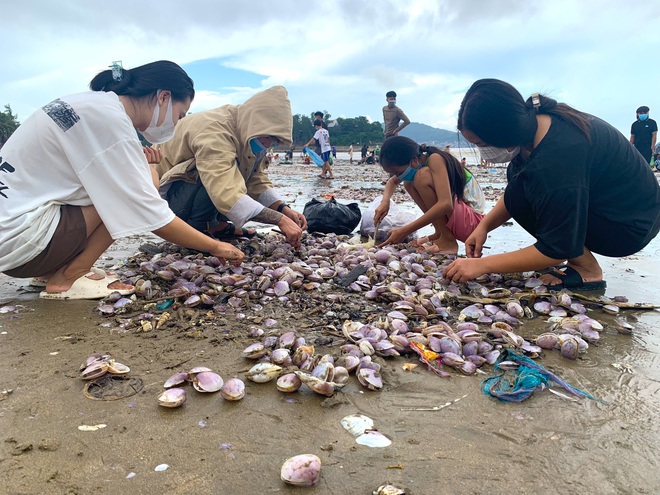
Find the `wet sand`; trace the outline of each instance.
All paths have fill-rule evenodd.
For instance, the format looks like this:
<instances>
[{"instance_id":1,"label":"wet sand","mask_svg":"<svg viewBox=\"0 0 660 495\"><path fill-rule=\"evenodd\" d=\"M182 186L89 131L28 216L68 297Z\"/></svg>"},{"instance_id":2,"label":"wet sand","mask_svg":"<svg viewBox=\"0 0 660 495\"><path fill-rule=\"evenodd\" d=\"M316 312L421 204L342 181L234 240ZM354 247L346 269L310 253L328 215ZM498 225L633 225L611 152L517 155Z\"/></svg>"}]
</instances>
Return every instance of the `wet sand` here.
<instances>
[{"instance_id":1,"label":"wet sand","mask_svg":"<svg viewBox=\"0 0 660 495\"><path fill-rule=\"evenodd\" d=\"M247 397L233 404L214 394L201 395L189 389L189 401L179 409L165 410L155 401L165 379L177 371L197 365L208 365L226 378L241 377L252 364L240 355L245 346L255 341L246 334L256 320L230 318L210 320L181 331L119 332L95 311L96 301L39 301L36 293L25 289L26 282L1 277L0 305L21 304L19 312L0 314L0 393L0 420L3 442L0 451L0 483L9 494L48 493L84 494L93 493L179 494L198 493L278 493L369 494L386 480L415 494L512 493L535 494L653 494L660 484L658 444L660 440L660 345L658 312L625 311L625 316L635 327L631 336L617 334L611 326L612 318L596 309L589 314L607 324L600 341L576 361L565 360L556 352L545 352L539 362L576 386L607 402L567 401L544 391L519 404L500 403L482 394L480 386L483 375L439 378L420 366L411 372L402 371L403 362L418 362L412 356L384 361L384 390L370 393L353 380L329 400L305 390L285 396L270 383L261 385L246 381ZM378 167L336 165L334 182L317 179L317 169L296 164L272 167L271 177L300 212L307 201L334 191L339 201L352 201L358 194L365 209L384 178ZM627 295L631 302L660 303L657 292L659 239L639 253L623 260L601 258L610 296ZM80 363L93 352L109 352L132 369L130 375L141 378L145 389L131 397L114 401L94 401L83 396L84 383L76 376ZM287 487L278 478L284 459L302 453L318 454L323 464L320 485L306 489ZM338 423L345 415L365 413L393 443L382 450L359 445ZM279 322L269 330L277 335L289 329L304 335L321 328L305 328L310 320L303 314L269 303L261 312ZM488 240L489 254L529 245L531 238L516 225L497 229ZM130 257L144 239L133 238L114 246L100 263L109 267ZM477 172L482 185L503 186L503 170ZM526 321L522 333L534 336L548 327L542 318ZM439 406L450 402L451 406L435 411L405 411L401 409ZM613 363L631 364L635 374L620 373ZM108 425L96 431L79 431L79 425ZM350 303L361 305L361 295L347 294ZM153 471L160 464L170 465L166 472Z\"/></svg>"}]
</instances>

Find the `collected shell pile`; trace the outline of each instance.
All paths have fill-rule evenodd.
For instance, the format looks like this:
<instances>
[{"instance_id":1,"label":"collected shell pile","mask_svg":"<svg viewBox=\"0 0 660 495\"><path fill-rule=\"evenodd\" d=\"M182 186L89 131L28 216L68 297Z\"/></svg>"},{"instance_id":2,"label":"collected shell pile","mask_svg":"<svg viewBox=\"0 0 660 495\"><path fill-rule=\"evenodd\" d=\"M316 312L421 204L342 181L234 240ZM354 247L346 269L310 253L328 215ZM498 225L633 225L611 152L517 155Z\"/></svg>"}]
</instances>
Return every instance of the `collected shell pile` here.
<instances>
[{"instance_id":1,"label":"collected shell pile","mask_svg":"<svg viewBox=\"0 0 660 495\"><path fill-rule=\"evenodd\" d=\"M93 380L101 377L108 373L118 375L126 374L130 372L130 368L127 366L114 360L110 354L105 354L95 353L87 358L85 362L79 367L80 377L84 380Z\"/></svg>"},{"instance_id":2,"label":"collected shell pile","mask_svg":"<svg viewBox=\"0 0 660 495\"><path fill-rule=\"evenodd\" d=\"M245 394L245 388L244 384L240 379L234 378L224 382L221 376L210 369L206 367L195 367L187 372L179 372L172 376L165 382L163 386L166 390L159 395L158 400L160 405L164 407L173 408L179 407L185 403L187 399L187 392L180 386L190 382L194 389L201 393L210 393L219 392L224 399L231 401L236 401L242 399Z\"/></svg>"},{"instance_id":3,"label":"collected shell pile","mask_svg":"<svg viewBox=\"0 0 660 495\"><path fill-rule=\"evenodd\" d=\"M329 323L339 326L346 320L364 320L366 325L354 321L350 329L344 331L345 345L340 356L318 353L299 335L284 343L271 336L245 350L246 357L263 361L247 375L253 381L277 380L282 390L291 391L303 384L326 396L345 385L348 373L354 372L365 388L382 389L381 367L371 356L390 357L426 349L442 355L444 364L466 374L473 374L480 365L496 361L499 346L510 346L534 357L544 349L562 348L562 355L572 359L598 339L604 325L587 315L588 308L567 292L549 293L538 278L514 274L488 274L465 284L453 284L442 277L443 268L449 260L407 247L402 249L395 247L346 250L339 247L348 237L330 234L323 237L305 235L300 251L295 251L277 236L261 236L237 245L249 255L241 266L221 265L220 260L166 243L156 247L157 253L138 255L124 267L123 275L136 285L137 294L129 299L116 294L102 302L98 309L102 314L115 316L120 329L162 330L175 327L180 311L199 311L207 320L245 318L247 313L268 321L268 314L284 313L317 322L306 326L317 333ZM540 318L548 319L551 326L538 340L524 332L524 321ZM614 324L619 333L630 333L632 327L620 318ZM615 316L619 308L614 304L602 306L605 313ZM410 347L410 341L423 347Z\"/></svg>"}]
</instances>

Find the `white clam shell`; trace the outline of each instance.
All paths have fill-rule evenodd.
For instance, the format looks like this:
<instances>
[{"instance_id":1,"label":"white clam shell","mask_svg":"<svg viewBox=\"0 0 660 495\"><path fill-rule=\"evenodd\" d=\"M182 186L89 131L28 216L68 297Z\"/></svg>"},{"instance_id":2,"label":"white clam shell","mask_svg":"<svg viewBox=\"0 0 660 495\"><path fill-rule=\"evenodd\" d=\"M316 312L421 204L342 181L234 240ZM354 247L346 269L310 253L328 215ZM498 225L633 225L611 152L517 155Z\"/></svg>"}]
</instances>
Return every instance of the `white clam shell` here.
<instances>
[{"instance_id":1,"label":"white clam shell","mask_svg":"<svg viewBox=\"0 0 660 495\"><path fill-rule=\"evenodd\" d=\"M374 426L374 421L370 418L364 415L360 414L355 414L344 417L339 423L350 433L354 436L360 436L368 430L372 430Z\"/></svg>"},{"instance_id":2,"label":"white clam shell","mask_svg":"<svg viewBox=\"0 0 660 495\"><path fill-rule=\"evenodd\" d=\"M375 430L373 431L368 431L361 435L356 438L356 443L370 447L378 448L382 448L391 445L391 440L384 435Z\"/></svg>"},{"instance_id":3,"label":"white clam shell","mask_svg":"<svg viewBox=\"0 0 660 495\"><path fill-rule=\"evenodd\" d=\"M285 461L281 469L281 478L285 483L297 486L313 486L317 484L320 478L321 462L317 456L310 454L302 454L290 458Z\"/></svg>"},{"instance_id":4,"label":"white clam shell","mask_svg":"<svg viewBox=\"0 0 660 495\"><path fill-rule=\"evenodd\" d=\"M279 374L282 369L281 367L270 363L259 363L254 366L246 373L246 377L252 381L259 383L265 383L272 380Z\"/></svg>"},{"instance_id":5,"label":"white clam shell","mask_svg":"<svg viewBox=\"0 0 660 495\"><path fill-rule=\"evenodd\" d=\"M186 390L179 388L170 388L161 393L158 398L159 404L164 407L175 408L180 406L185 403L186 399Z\"/></svg>"}]
</instances>

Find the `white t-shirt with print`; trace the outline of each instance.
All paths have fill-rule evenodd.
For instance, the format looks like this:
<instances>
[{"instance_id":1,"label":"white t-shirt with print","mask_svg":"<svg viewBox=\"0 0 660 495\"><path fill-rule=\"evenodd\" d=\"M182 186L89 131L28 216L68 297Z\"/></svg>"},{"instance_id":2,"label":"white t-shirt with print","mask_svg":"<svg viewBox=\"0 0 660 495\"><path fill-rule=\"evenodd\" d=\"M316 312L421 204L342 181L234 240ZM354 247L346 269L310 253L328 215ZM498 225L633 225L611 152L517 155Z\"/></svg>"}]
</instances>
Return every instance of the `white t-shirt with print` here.
<instances>
[{"instance_id":1,"label":"white t-shirt with print","mask_svg":"<svg viewBox=\"0 0 660 495\"><path fill-rule=\"evenodd\" d=\"M315 134L314 133L314 138L318 140L320 144L322 154L326 152L331 151L331 148L329 136L329 132L325 129L321 128L321 129L317 130Z\"/></svg>"},{"instance_id":2,"label":"white t-shirt with print","mask_svg":"<svg viewBox=\"0 0 660 495\"><path fill-rule=\"evenodd\" d=\"M150 169L133 125L117 95L111 92L86 92L57 99L32 114L14 133L0 151L0 272L21 266L41 253L50 241L59 222L61 205L87 206L93 204L113 239L157 230L174 220L174 215L153 185Z\"/></svg>"}]
</instances>

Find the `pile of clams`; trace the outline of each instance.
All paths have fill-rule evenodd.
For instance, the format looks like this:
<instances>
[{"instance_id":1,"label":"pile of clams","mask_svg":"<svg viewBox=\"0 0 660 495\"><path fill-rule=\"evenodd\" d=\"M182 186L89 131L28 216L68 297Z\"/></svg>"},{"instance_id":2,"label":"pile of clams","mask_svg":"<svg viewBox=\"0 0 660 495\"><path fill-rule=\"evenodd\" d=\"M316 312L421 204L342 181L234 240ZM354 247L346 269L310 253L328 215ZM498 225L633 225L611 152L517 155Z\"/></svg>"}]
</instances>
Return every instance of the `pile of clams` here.
<instances>
[{"instance_id":1,"label":"pile of clams","mask_svg":"<svg viewBox=\"0 0 660 495\"><path fill-rule=\"evenodd\" d=\"M107 373L119 375L130 373L130 368L127 366L114 360L110 354L105 354L95 353L87 358L85 362L79 367L80 377L84 380L93 380L99 378Z\"/></svg>"},{"instance_id":2,"label":"pile of clams","mask_svg":"<svg viewBox=\"0 0 660 495\"><path fill-rule=\"evenodd\" d=\"M165 382L163 386L166 390L159 395L158 401L161 406L169 408L175 408L184 404L187 399L187 392L180 386L190 382L194 389L201 393L210 393L219 392L224 399L230 401L236 401L243 398L245 394L245 387L243 382L239 379L233 378L225 382L220 375L209 368L205 367L195 367L186 372L179 372L172 376Z\"/></svg>"}]
</instances>

